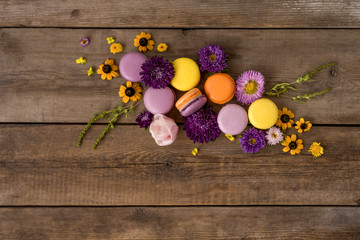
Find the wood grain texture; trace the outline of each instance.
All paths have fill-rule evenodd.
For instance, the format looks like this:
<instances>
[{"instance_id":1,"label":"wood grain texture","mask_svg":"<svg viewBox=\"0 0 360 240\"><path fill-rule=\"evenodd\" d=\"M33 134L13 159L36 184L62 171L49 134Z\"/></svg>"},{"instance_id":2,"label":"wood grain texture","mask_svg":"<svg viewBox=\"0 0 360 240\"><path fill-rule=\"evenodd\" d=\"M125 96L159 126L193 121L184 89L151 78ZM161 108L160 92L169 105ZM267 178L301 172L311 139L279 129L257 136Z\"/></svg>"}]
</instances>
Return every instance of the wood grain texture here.
<instances>
[{"instance_id":1,"label":"wood grain texture","mask_svg":"<svg viewBox=\"0 0 360 240\"><path fill-rule=\"evenodd\" d=\"M3 240L25 239L29 240L50 239L162 239L168 240L173 239L278 239L360 239L360 208L342 207L237 207L188 207L184 208L174 207L142 207L110 208L62 208L6 208L0 209L0 232Z\"/></svg>"},{"instance_id":2,"label":"wood grain texture","mask_svg":"<svg viewBox=\"0 0 360 240\"><path fill-rule=\"evenodd\" d=\"M126 52L137 51L132 45L133 39L141 30L118 30L108 29L104 30L82 29L67 30L63 29L0 29L0 76L0 84L2 91L0 95L1 122L67 122L72 123L87 122L94 112L114 108L120 100L118 93L119 86L126 81L120 77L108 82L101 80L97 74L87 77L87 70L90 66L95 68L107 58L114 58L117 63ZM169 44L169 50L162 55L172 60L184 56L196 59L196 50L210 43L221 44L230 55L229 74L236 79L243 71L251 69L262 72L267 80L266 89L279 82L291 82L320 65L333 61L339 62L338 67L319 73L315 78L317 81L299 86L299 91L291 93L279 99L271 97L279 107L287 106L295 113L296 118L303 117L319 124L359 124L360 87L358 62L360 53L358 42L360 31L356 30L156 30L152 29L152 33L156 43L165 42ZM318 91L332 86L332 91L324 96L305 104L296 103L289 97L308 92ZM125 51L116 55L110 54L106 40L107 36L113 36L124 45ZM83 49L77 41L83 36L89 36L92 43ZM121 121L133 123L137 114L144 109L143 103L129 118ZM81 56L88 58L87 65L77 65L74 60ZM181 122L181 117L175 107L169 116ZM203 74L200 86L204 83L207 75ZM147 56L154 56L157 52L153 51ZM214 110L219 110L222 106L216 105ZM184 93L177 92L178 96Z\"/></svg>"},{"instance_id":3,"label":"wood grain texture","mask_svg":"<svg viewBox=\"0 0 360 240\"><path fill-rule=\"evenodd\" d=\"M96 126L90 132L80 149L75 146L76 140L82 126L78 125L40 125L0 125L0 205L254 205L358 205L360 201L360 158L359 127L313 127L310 132L300 135L305 143L303 154L293 157L287 153L283 153L281 146L267 147L258 154L250 155L244 153L236 142L231 142L222 135L213 143L199 146L192 143L185 135L184 131L180 131L178 138L173 144L167 147L158 147L148 132L135 126L117 126L106 138L96 151L91 150L91 145L104 126ZM321 141L325 149L325 155L319 158L313 158L307 150L313 141ZM199 154L194 158L190 152L196 145L200 148Z\"/></svg>"},{"instance_id":4,"label":"wood grain texture","mask_svg":"<svg viewBox=\"0 0 360 240\"><path fill-rule=\"evenodd\" d=\"M285 28L323 28L346 27L353 28L360 27L360 3L355 0L311 0L283 1L277 0L261 1L232 0L228 1L214 0L197 1L187 0L183 1L171 0L165 0L146 2L138 0L127 1L123 0L94 1L84 0L72 1L66 0L60 1L52 1L30 0L26 1L16 0L0 1L0 26L73 27L99 27L154 28Z\"/></svg>"}]
</instances>

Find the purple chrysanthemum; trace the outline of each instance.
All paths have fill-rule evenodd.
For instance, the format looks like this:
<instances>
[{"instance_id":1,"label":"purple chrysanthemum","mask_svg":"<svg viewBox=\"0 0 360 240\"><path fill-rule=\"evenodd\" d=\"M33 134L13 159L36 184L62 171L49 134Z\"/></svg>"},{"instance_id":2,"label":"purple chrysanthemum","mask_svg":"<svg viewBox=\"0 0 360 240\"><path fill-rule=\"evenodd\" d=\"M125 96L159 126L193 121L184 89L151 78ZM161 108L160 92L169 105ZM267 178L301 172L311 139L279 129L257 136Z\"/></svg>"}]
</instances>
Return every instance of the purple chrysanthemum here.
<instances>
[{"instance_id":1,"label":"purple chrysanthemum","mask_svg":"<svg viewBox=\"0 0 360 240\"><path fill-rule=\"evenodd\" d=\"M152 122L154 116L151 112L147 111L145 111L141 113L137 116L136 121L139 126L140 124L140 128L148 128Z\"/></svg>"},{"instance_id":2,"label":"purple chrysanthemum","mask_svg":"<svg viewBox=\"0 0 360 240\"><path fill-rule=\"evenodd\" d=\"M279 128L275 127L272 127L267 131L266 138L269 145L275 145L283 140L283 134Z\"/></svg>"},{"instance_id":3,"label":"purple chrysanthemum","mask_svg":"<svg viewBox=\"0 0 360 240\"><path fill-rule=\"evenodd\" d=\"M81 46L85 47L86 46L90 43L90 42L89 38L81 38L79 42L80 42Z\"/></svg>"},{"instance_id":4,"label":"purple chrysanthemum","mask_svg":"<svg viewBox=\"0 0 360 240\"><path fill-rule=\"evenodd\" d=\"M188 138L194 141L194 143L198 142L199 143L207 143L216 139L220 134L220 130L217 121L217 113L210 108L203 108L189 116L184 118L185 121L184 125L184 129Z\"/></svg>"},{"instance_id":5,"label":"purple chrysanthemum","mask_svg":"<svg viewBox=\"0 0 360 240\"><path fill-rule=\"evenodd\" d=\"M145 83L147 87L152 87L156 89L164 88L168 85L169 85L174 76L174 68L172 63L168 60L161 57L154 56L143 63L141 67L143 71L140 72L141 78Z\"/></svg>"},{"instance_id":6,"label":"purple chrysanthemum","mask_svg":"<svg viewBox=\"0 0 360 240\"><path fill-rule=\"evenodd\" d=\"M264 132L253 127L250 128L244 131L242 138L238 139L244 152L249 153L256 153L260 151L260 149L264 148L266 144L265 141L265 136Z\"/></svg>"},{"instance_id":7,"label":"purple chrysanthemum","mask_svg":"<svg viewBox=\"0 0 360 240\"><path fill-rule=\"evenodd\" d=\"M202 72L207 70L208 71L212 73L219 72L223 71L227 66L227 62L228 54L225 53L223 49L220 45L213 45L209 44L209 45L203 48L198 50L199 59L198 62L200 66L200 69Z\"/></svg>"},{"instance_id":8,"label":"purple chrysanthemum","mask_svg":"<svg viewBox=\"0 0 360 240\"><path fill-rule=\"evenodd\" d=\"M236 90L235 94L238 100L241 104L248 105L260 98L261 98L264 91L264 87L265 81L264 77L260 72L249 70L251 71L246 71L239 76L236 82Z\"/></svg>"}]
</instances>

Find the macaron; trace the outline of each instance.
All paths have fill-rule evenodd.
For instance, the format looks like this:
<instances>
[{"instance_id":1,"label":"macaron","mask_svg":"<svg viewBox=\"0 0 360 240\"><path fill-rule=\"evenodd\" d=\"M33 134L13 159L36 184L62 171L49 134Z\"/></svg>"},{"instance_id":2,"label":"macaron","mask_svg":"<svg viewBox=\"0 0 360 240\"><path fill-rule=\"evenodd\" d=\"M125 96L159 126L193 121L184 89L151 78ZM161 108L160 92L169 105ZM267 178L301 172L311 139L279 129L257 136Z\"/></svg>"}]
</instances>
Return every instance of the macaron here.
<instances>
[{"instance_id":1,"label":"macaron","mask_svg":"<svg viewBox=\"0 0 360 240\"><path fill-rule=\"evenodd\" d=\"M192 59L183 57L184 58L179 58L174 61L173 60L173 65L175 73L175 75L171 82L171 85L178 90L183 91L187 91L195 87L199 84L200 78L200 71L198 66L196 62Z\"/></svg>"},{"instance_id":2,"label":"macaron","mask_svg":"<svg viewBox=\"0 0 360 240\"><path fill-rule=\"evenodd\" d=\"M235 93L235 82L233 78L227 74L223 73L216 73L207 78L207 79L204 86L204 89L207 96L212 102L219 104L223 104L231 100L233 97Z\"/></svg>"},{"instance_id":3,"label":"macaron","mask_svg":"<svg viewBox=\"0 0 360 240\"><path fill-rule=\"evenodd\" d=\"M247 126L248 122L248 118L246 110L240 106L236 104L228 104L221 108L221 109L218 115L217 120L220 129L223 133L231 135L236 135L241 133Z\"/></svg>"},{"instance_id":4,"label":"macaron","mask_svg":"<svg viewBox=\"0 0 360 240\"><path fill-rule=\"evenodd\" d=\"M141 77L140 73L142 70L141 66L147 59L147 58L144 54L137 52L131 52L126 54L125 54L121 59L119 63L119 70L123 78L124 78L128 81L133 82L139 82L141 81Z\"/></svg>"},{"instance_id":5,"label":"macaron","mask_svg":"<svg viewBox=\"0 0 360 240\"><path fill-rule=\"evenodd\" d=\"M255 127L259 129L267 129L273 126L276 122L278 118L278 109L275 103L270 100L265 98L261 98L253 102L250 106L248 110L248 117L251 124Z\"/></svg>"},{"instance_id":6,"label":"macaron","mask_svg":"<svg viewBox=\"0 0 360 240\"><path fill-rule=\"evenodd\" d=\"M200 90L197 88L193 88L182 96L178 100L175 105L178 110L179 110L181 115L185 117L190 115L200 109L200 108L206 104L207 100L206 96L202 94Z\"/></svg>"},{"instance_id":7,"label":"macaron","mask_svg":"<svg viewBox=\"0 0 360 240\"><path fill-rule=\"evenodd\" d=\"M153 114L165 114L169 112L172 108L174 104L176 97L174 91L168 87L157 89L150 87L145 91L144 98L144 104L147 110Z\"/></svg>"}]
</instances>

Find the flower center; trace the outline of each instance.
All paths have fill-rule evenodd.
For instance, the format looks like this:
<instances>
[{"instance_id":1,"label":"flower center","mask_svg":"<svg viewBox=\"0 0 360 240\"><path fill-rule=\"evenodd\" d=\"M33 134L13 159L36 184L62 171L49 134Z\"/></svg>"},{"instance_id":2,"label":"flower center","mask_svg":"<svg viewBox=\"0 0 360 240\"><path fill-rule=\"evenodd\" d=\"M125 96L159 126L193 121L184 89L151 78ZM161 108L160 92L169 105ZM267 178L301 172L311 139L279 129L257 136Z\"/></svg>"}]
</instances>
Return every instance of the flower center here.
<instances>
[{"instance_id":1,"label":"flower center","mask_svg":"<svg viewBox=\"0 0 360 240\"><path fill-rule=\"evenodd\" d=\"M313 146L311 150L312 150L312 153L316 154L320 153L320 147L318 146Z\"/></svg>"},{"instance_id":2,"label":"flower center","mask_svg":"<svg viewBox=\"0 0 360 240\"><path fill-rule=\"evenodd\" d=\"M277 138L277 134L275 133L273 133L272 136L273 138Z\"/></svg>"},{"instance_id":3,"label":"flower center","mask_svg":"<svg viewBox=\"0 0 360 240\"><path fill-rule=\"evenodd\" d=\"M102 67L102 71L105 73L110 73L112 69L110 65L105 65Z\"/></svg>"},{"instance_id":4,"label":"flower center","mask_svg":"<svg viewBox=\"0 0 360 240\"><path fill-rule=\"evenodd\" d=\"M86 44L87 42L87 40L82 40L82 44Z\"/></svg>"},{"instance_id":5,"label":"flower center","mask_svg":"<svg viewBox=\"0 0 360 240\"><path fill-rule=\"evenodd\" d=\"M148 40L146 38L142 38L139 40L139 44L142 46L147 46Z\"/></svg>"},{"instance_id":6,"label":"flower center","mask_svg":"<svg viewBox=\"0 0 360 240\"><path fill-rule=\"evenodd\" d=\"M216 56L214 54L210 54L212 55L209 55L209 59L212 63L216 61Z\"/></svg>"},{"instance_id":7,"label":"flower center","mask_svg":"<svg viewBox=\"0 0 360 240\"><path fill-rule=\"evenodd\" d=\"M254 138L253 138L249 140L250 145L251 144L255 144L256 143L256 139Z\"/></svg>"},{"instance_id":8,"label":"flower center","mask_svg":"<svg viewBox=\"0 0 360 240\"><path fill-rule=\"evenodd\" d=\"M304 123L300 125L300 128L304 130L307 129L307 125L308 124Z\"/></svg>"},{"instance_id":9,"label":"flower center","mask_svg":"<svg viewBox=\"0 0 360 240\"><path fill-rule=\"evenodd\" d=\"M280 120L284 123L285 123L289 122L290 118L287 114L282 114Z\"/></svg>"},{"instance_id":10,"label":"flower center","mask_svg":"<svg viewBox=\"0 0 360 240\"><path fill-rule=\"evenodd\" d=\"M290 142L289 144L289 148L292 149L296 149L297 147L297 146L296 142Z\"/></svg>"},{"instance_id":11,"label":"flower center","mask_svg":"<svg viewBox=\"0 0 360 240\"><path fill-rule=\"evenodd\" d=\"M250 95L254 94L257 90L257 83L255 81L251 80L246 84L245 83L244 89L245 93L249 95Z\"/></svg>"},{"instance_id":12,"label":"flower center","mask_svg":"<svg viewBox=\"0 0 360 240\"><path fill-rule=\"evenodd\" d=\"M135 94L135 90L131 87L130 88L126 88L125 93L126 96L131 97Z\"/></svg>"}]
</instances>

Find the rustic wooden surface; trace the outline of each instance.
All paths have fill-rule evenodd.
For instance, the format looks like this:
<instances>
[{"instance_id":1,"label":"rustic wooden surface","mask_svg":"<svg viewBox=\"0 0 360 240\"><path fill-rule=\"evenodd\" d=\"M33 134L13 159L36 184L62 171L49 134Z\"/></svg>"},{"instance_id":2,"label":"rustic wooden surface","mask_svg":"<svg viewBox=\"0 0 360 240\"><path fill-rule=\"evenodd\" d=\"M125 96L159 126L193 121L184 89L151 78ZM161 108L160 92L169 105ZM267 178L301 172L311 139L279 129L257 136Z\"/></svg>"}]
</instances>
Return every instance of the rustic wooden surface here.
<instances>
[{"instance_id":1,"label":"rustic wooden surface","mask_svg":"<svg viewBox=\"0 0 360 240\"><path fill-rule=\"evenodd\" d=\"M251 239L360 239L360 120L359 48L360 4L355 0L239 1L206 0L202 1L71 1L7 0L0 3L0 239ZM107 58L112 57L118 62L125 53L136 50L132 45L133 38L141 31L151 32L156 43L167 42L170 49L161 55L172 60L185 56L196 59L196 50L210 43L222 45L230 55L229 74L235 78L242 72L249 69L260 71L266 76L266 89L278 82L295 81L298 77L327 62L336 61L338 65L317 75L314 82L301 85L298 92L293 92L282 98L271 98L279 107L288 106L298 118L303 117L312 121L314 125L310 132L297 135L306 142L302 154L294 157L281 151L281 146L267 147L258 154L250 155L243 153L236 142L231 142L222 135L213 144L195 145L180 131L177 140L170 146L158 147L148 133L134 125L135 116L145 108L142 103L128 119L122 119L94 152L90 147L105 125L99 124L89 131L80 149L75 146L78 134L94 112L116 106L120 99L117 95L118 87L125 81L121 77L105 82L96 75L87 78L87 69L98 65ZM295 103L289 97L309 91L315 91L332 86L331 92L306 104ZM107 36L113 36L124 45L124 52L116 55L110 54L106 40ZM321 141L325 148L325 156L315 159L306 151L313 141ZM90 37L92 43L84 49L77 41L84 36ZM75 59L81 56L88 58L87 65L75 65ZM168 115L181 124L182 120L178 112L174 110ZM190 151L195 147L200 147L200 153L194 158ZM222 106L211 104L217 111ZM288 133L296 133L293 127ZM154 50L148 56L156 55Z\"/></svg>"},{"instance_id":2,"label":"rustic wooden surface","mask_svg":"<svg viewBox=\"0 0 360 240\"><path fill-rule=\"evenodd\" d=\"M5 239L25 239L29 240L48 239L160 239L168 240L173 239L256 239L260 238L269 239L359 239L358 228L360 224L360 208L340 207L207 207L146 207L92 208L66 208L62 207L50 208L31 208L6 208L0 209L1 226L3 226Z\"/></svg>"}]
</instances>

